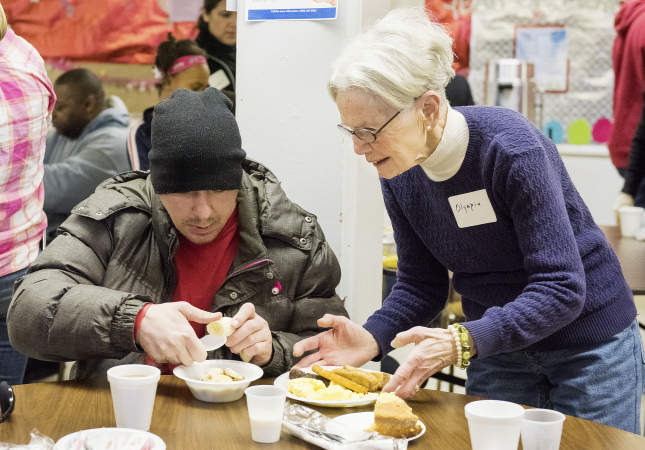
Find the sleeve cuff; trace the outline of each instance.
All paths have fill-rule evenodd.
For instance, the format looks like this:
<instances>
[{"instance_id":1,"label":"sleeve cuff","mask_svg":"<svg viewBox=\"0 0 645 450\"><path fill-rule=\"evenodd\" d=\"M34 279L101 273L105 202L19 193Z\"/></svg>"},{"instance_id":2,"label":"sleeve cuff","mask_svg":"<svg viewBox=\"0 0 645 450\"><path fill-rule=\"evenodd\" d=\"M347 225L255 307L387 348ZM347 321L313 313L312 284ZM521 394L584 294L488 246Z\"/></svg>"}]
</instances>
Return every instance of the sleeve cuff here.
<instances>
[{"instance_id":1,"label":"sleeve cuff","mask_svg":"<svg viewBox=\"0 0 645 450\"><path fill-rule=\"evenodd\" d=\"M134 328L137 315L147 302L137 299L131 298L124 301L117 311L112 321L112 325L110 334L110 338L112 345L116 351L125 354L133 352L140 352L141 348L137 346L134 336Z\"/></svg>"},{"instance_id":2,"label":"sleeve cuff","mask_svg":"<svg viewBox=\"0 0 645 450\"><path fill-rule=\"evenodd\" d=\"M495 325L491 319L485 317L481 319L463 323L462 325L467 329L475 344L477 352L475 357L480 358L486 357L498 353L500 348L502 348L502 344L500 336Z\"/></svg>"},{"instance_id":3,"label":"sleeve cuff","mask_svg":"<svg viewBox=\"0 0 645 450\"><path fill-rule=\"evenodd\" d=\"M370 317L363 327L372 335L377 342L381 353L374 358L373 361L381 361L383 357L393 350L391 343L398 333L394 328L388 326L384 323L373 317Z\"/></svg>"},{"instance_id":4,"label":"sleeve cuff","mask_svg":"<svg viewBox=\"0 0 645 450\"><path fill-rule=\"evenodd\" d=\"M281 375L286 369L284 371L284 353L283 349L277 340L275 335L272 340L273 353L270 361L266 364L260 367L264 372L264 376L271 377L275 377Z\"/></svg>"}]
</instances>

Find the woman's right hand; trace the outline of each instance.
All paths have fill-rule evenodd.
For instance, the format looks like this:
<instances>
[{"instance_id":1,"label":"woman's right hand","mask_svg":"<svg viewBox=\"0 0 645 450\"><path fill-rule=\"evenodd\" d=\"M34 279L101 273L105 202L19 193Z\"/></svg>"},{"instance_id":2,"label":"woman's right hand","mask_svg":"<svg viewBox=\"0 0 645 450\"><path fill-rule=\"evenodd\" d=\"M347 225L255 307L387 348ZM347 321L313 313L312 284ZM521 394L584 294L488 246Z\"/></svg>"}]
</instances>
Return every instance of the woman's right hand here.
<instances>
[{"instance_id":1,"label":"woman's right hand","mask_svg":"<svg viewBox=\"0 0 645 450\"><path fill-rule=\"evenodd\" d=\"M359 367L376 357L380 352L379 346L373 336L361 326L342 316L326 315L317 321L319 327L332 329L296 343L293 348L293 356L298 357L311 350L318 349L318 351L302 359L294 368L301 368L308 367L314 364L323 365L350 365Z\"/></svg>"}]
</instances>

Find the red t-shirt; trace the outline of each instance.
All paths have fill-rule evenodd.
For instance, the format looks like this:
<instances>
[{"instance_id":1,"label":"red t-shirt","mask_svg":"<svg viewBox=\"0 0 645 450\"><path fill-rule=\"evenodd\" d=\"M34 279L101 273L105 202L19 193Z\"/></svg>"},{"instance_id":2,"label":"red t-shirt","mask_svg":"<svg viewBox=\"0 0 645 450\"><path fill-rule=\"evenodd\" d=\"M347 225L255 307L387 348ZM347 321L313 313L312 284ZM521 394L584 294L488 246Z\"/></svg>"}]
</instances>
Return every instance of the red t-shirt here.
<instances>
[{"instance_id":1,"label":"red t-shirt","mask_svg":"<svg viewBox=\"0 0 645 450\"><path fill-rule=\"evenodd\" d=\"M179 246L174 258L178 279L178 284L173 297L173 301L185 301L197 308L208 311L212 308L215 294L225 280L238 248L239 241L238 226L238 212L236 207L222 230L214 240L206 244L194 244L179 233ZM172 368L167 364L158 364L147 355L146 364L155 365L161 369L163 374L171 373ZM190 322L198 338L204 336L206 325ZM146 307L138 314L135 325L135 337L146 310Z\"/></svg>"},{"instance_id":2,"label":"red t-shirt","mask_svg":"<svg viewBox=\"0 0 645 450\"><path fill-rule=\"evenodd\" d=\"M180 301L186 301L197 308L208 311L212 308L215 294L224 282L237 250L239 241L238 228L238 215L236 207L222 230L214 240L206 244L195 244L179 233L179 246L174 258L178 277L178 284L173 297L173 302ZM199 339L205 335L205 325L192 322L191 323Z\"/></svg>"}]
</instances>

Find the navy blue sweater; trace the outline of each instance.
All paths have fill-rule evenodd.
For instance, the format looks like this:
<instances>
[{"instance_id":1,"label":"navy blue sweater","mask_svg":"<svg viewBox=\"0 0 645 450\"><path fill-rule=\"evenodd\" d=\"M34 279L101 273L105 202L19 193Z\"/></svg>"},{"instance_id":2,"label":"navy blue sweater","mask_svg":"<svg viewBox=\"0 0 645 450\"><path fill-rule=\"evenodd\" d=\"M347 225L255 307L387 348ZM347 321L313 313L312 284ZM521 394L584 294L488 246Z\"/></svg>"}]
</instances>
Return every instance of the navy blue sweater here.
<instances>
[{"instance_id":1,"label":"navy blue sweater","mask_svg":"<svg viewBox=\"0 0 645 450\"><path fill-rule=\"evenodd\" d=\"M453 271L453 287L460 293L469 331L476 345L479 357L519 350L549 351L593 343L622 331L635 320L636 311L632 296L615 255L571 181L554 144L521 115L507 109L492 107L454 108L465 116L469 130L469 143L462 166L454 176L443 182L432 182L419 165L390 180L381 179L385 203L393 225L399 259L396 284L383 306L368 319L364 327L377 339L383 356L392 350L390 343L397 333L419 325L424 326L445 306L449 285L448 270ZM488 193L497 221L460 229L447 198L483 189Z\"/></svg>"}]
</instances>

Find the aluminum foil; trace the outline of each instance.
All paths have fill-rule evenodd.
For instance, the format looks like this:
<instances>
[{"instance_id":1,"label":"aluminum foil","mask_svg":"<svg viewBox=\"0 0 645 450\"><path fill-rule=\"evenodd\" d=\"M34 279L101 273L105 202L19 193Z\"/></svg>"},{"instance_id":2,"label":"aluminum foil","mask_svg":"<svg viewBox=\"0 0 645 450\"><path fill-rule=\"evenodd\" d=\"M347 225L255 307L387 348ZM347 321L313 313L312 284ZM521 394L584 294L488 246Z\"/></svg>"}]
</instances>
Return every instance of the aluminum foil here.
<instances>
[{"instance_id":1,"label":"aluminum foil","mask_svg":"<svg viewBox=\"0 0 645 450\"><path fill-rule=\"evenodd\" d=\"M384 450L407 450L407 440L383 436L375 432L367 432L355 429L336 422L332 423L330 418L308 407L287 401L283 418L283 425L290 433L306 441L325 449L332 450L356 449L361 450L373 449Z\"/></svg>"}]
</instances>

